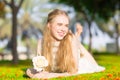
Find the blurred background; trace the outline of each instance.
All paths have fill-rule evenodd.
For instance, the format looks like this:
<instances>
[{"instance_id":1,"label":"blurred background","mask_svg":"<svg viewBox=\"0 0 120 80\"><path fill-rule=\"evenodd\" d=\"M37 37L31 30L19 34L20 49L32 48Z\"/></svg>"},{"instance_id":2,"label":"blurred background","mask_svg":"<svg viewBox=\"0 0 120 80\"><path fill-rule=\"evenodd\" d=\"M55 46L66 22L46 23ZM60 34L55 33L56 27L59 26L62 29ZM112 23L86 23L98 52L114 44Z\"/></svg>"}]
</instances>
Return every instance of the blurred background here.
<instances>
[{"instance_id":1,"label":"blurred background","mask_svg":"<svg viewBox=\"0 0 120 80\"><path fill-rule=\"evenodd\" d=\"M37 54L36 52L37 42L41 37L42 39L42 34L46 20L48 13L54 9L58 8L59 9L65 10L69 15L71 20L70 24L70 28L73 32L73 34L76 30L75 25L76 27L76 23L80 23L83 27L83 31L80 37L80 42L88 49L91 54L107 52L109 54L113 54L111 53L118 55L120 54L120 7L120 1L118 0L68 0L0 0L0 60L10 60L14 63L18 63L19 59L20 60L30 59Z\"/></svg>"}]
</instances>

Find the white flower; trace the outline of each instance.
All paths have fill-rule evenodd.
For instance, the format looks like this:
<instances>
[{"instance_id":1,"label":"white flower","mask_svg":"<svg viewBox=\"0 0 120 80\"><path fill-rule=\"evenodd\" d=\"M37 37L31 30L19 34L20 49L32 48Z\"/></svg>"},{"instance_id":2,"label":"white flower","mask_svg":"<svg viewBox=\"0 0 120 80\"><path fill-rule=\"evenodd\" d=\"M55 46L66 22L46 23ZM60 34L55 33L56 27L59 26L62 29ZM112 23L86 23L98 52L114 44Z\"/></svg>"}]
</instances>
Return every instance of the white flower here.
<instances>
[{"instance_id":1,"label":"white flower","mask_svg":"<svg viewBox=\"0 0 120 80\"><path fill-rule=\"evenodd\" d=\"M32 59L32 60L34 68L35 69L38 71L42 71L44 67L48 66L48 62L44 56L37 56Z\"/></svg>"}]
</instances>

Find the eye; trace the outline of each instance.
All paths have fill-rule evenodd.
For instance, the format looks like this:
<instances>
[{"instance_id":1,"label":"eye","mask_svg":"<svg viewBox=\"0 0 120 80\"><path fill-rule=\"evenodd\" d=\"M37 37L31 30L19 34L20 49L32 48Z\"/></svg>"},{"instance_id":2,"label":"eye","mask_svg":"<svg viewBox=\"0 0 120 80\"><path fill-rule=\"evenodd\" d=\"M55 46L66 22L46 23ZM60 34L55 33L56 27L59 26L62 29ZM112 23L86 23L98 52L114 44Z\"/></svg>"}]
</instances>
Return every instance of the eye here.
<instances>
[{"instance_id":1,"label":"eye","mask_svg":"<svg viewBox=\"0 0 120 80\"><path fill-rule=\"evenodd\" d=\"M67 24L64 26L68 27L70 25Z\"/></svg>"},{"instance_id":2,"label":"eye","mask_svg":"<svg viewBox=\"0 0 120 80\"><path fill-rule=\"evenodd\" d=\"M58 23L59 26L62 26L62 23Z\"/></svg>"}]
</instances>

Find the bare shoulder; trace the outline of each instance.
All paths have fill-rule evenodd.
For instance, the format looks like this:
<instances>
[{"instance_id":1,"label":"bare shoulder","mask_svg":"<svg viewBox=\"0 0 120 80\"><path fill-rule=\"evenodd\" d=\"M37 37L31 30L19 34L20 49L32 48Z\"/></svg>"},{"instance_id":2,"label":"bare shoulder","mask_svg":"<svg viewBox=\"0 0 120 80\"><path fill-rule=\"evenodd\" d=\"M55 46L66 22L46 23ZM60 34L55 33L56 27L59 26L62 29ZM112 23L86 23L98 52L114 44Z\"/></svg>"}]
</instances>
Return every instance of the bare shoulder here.
<instances>
[{"instance_id":1,"label":"bare shoulder","mask_svg":"<svg viewBox=\"0 0 120 80\"><path fill-rule=\"evenodd\" d=\"M42 40L42 38L38 39L38 42L41 42Z\"/></svg>"},{"instance_id":2,"label":"bare shoulder","mask_svg":"<svg viewBox=\"0 0 120 80\"><path fill-rule=\"evenodd\" d=\"M42 42L42 38L38 39L38 44L41 44Z\"/></svg>"}]
</instances>

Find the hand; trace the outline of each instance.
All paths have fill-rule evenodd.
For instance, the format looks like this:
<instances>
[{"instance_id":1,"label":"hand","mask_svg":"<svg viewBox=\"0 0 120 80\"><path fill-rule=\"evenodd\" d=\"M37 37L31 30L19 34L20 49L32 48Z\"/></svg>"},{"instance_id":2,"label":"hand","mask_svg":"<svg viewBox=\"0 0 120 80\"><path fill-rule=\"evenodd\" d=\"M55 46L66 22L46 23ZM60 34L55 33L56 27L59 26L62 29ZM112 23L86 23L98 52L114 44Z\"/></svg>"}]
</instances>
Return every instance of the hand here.
<instances>
[{"instance_id":1,"label":"hand","mask_svg":"<svg viewBox=\"0 0 120 80\"><path fill-rule=\"evenodd\" d=\"M78 38L82 32L83 28L82 30L82 25L80 23L76 23L76 31L75 36Z\"/></svg>"}]
</instances>

